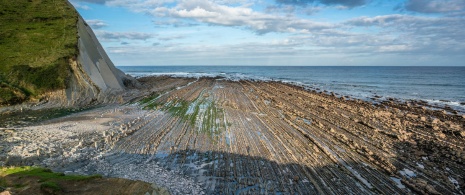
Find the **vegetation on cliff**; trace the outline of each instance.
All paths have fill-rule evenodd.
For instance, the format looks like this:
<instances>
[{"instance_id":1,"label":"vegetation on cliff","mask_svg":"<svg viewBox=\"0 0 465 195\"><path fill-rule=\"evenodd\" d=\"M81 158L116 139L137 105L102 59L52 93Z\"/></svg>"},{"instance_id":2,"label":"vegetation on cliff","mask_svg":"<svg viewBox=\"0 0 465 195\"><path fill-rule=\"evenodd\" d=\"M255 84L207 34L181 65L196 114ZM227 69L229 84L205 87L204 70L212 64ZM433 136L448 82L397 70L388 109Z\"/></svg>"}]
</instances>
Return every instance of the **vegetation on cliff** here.
<instances>
[{"instance_id":1,"label":"vegetation on cliff","mask_svg":"<svg viewBox=\"0 0 465 195\"><path fill-rule=\"evenodd\" d=\"M78 50L77 45L77 30L76 25L78 18L78 14L70 4L65 0L18 0L14 1L4 0L0 0L0 105L19 103L32 98L36 98L49 91L65 88L67 79L70 73L69 68L69 59L77 55Z\"/></svg>"}]
</instances>

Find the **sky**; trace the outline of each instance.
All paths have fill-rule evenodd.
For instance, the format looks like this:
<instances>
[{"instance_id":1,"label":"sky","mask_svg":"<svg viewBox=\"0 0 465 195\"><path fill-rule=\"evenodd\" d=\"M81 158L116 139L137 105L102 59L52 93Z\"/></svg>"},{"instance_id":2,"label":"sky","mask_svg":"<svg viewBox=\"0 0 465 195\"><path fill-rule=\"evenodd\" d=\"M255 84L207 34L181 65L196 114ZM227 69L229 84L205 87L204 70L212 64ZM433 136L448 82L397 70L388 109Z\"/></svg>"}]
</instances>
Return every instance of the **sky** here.
<instances>
[{"instance_id":1,"label":"sky","mask_svg":"<svg viewBox=\"0 0 465 195\"><path fill-rule=\"evenodd\" d=\"M460 66L465 66L465 0L254 0L74 0L70 0L93 30L113 62L118 66L131 65L269 65L292 66Z\"/></svg>"}]
</instances>

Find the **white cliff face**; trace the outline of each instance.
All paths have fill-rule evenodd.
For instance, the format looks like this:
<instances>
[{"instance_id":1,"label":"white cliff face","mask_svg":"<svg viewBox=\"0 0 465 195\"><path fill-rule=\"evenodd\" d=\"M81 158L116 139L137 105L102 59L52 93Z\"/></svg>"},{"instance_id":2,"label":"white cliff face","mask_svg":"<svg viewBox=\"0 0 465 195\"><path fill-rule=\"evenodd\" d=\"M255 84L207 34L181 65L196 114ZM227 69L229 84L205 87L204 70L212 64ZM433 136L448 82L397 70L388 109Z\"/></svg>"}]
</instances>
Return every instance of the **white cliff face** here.
<instances>
[{"instance_id":1,"label":"white cliff face","mask_svg":"<svg viewBox=\"0 0 465 195\"><path fill-rule=\"evenodd\" d=\"M45 95L46 103L36 108L51 107L59 107L82 106L100 103L109 103L121 101L121 92L125 90L123 80L134 80L126 75L120 70L116 68L104 50L90 27L85 22L80 15L77 23L78 33L78 47L79 53L76 59L70 59L70 76L69 76L66 89L49 93Z\"/></svg>"},{"instance_id":2,"label":"white cliff face","mask_svg":"<svg viewBox=\"0 0 465 195\"><path fill-rule=\"evenodd\" d=\"M94 84L98 86L100 90L105 91L109 90L113 91L118 90L123 90L124 88L122 78L126 76L124 73L116 68L110 59L97 39L91 28L89 27L81 17L79 17L78 25L78 33L79 39L78 44L79 50L79 54L77 59L78 63L90 78Z\"/></svg>"}]
</instances>

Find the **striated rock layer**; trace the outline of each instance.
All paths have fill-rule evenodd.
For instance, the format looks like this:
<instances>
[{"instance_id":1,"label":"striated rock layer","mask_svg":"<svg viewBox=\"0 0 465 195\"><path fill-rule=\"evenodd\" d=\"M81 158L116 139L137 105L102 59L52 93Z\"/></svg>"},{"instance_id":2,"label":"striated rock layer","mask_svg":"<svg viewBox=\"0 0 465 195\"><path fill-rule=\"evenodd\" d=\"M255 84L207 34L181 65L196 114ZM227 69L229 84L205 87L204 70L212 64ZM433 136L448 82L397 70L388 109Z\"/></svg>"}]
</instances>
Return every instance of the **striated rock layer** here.
<instances>
[{"instance_id":1,"label":"striated rock layer","mask_svg":"<svg viewBox=\"0 0 465 195\"><path fill-rule=\"evenodd\" d=\"M105 52L92 30L79 15L77 24L78 32L78 45L79 53L77 57L69 60L71 72L66 90L55 91L47 95L47 106L55 105L64 106L81 106L88 105L92 103L104 103L121 101L122 97L118 94L125 90L124 82L129 83L134 81L130 76L126 76L123 72L116 68Z\"/></svg>"},{"instance_id":2,"label":"striated rock layer","mask_svg":"<svg viewBox=\"0 0 465 195\"><path fill-rule=\"evenodd\" d=\"M147 94L121 106L105 107L64 118L50 121L44 126L35 126L16 131L11 135L1 136L5 153L24 163L33 162L59 170L100 174L154 182L166 187L174 194L198 193L217 194L425 194L464 194L465 156L465 116L426 109L419 106L389 102L375 106L367 102L346 99L330 95L305 90L299 87L277 82L228 81L221 79L180 79L163 77L139 78L144 87L143 94ZM44 135L53 132L54 140L58 139L66 145L49 144L43 138L41 142L33 141L45 127ZM34 143L39 143L42 149L36 154ZM7 163L15 163L10 157Z\"/></svg>"},{"instance_id":3,"label":"striated rock layer","mask_svg":"<svg viewBox=\"0 0 465 195\"><path fill-rule=\"evenodd\" d=\"M152 116L144 119L128 135L116 143L115 150L129 154L155 155L168 154L159 160L167 167L178 168L206 183L207 193L234 193L238 192L303 194L314 193L329 194L390 193L438 193L451 194L463 191L465 170L464 131L465 120L462 116L445 114L439 111L433 111L401 105L388 107L384 105L376 107L366 102L349 100L329 95L305 91L298 87L276 82L255 82L245 81L235 82L211 79L202 79L177 90L152 95L153 99L142 99L140 107L154 111Z\"/></svg>"}]
</instances>

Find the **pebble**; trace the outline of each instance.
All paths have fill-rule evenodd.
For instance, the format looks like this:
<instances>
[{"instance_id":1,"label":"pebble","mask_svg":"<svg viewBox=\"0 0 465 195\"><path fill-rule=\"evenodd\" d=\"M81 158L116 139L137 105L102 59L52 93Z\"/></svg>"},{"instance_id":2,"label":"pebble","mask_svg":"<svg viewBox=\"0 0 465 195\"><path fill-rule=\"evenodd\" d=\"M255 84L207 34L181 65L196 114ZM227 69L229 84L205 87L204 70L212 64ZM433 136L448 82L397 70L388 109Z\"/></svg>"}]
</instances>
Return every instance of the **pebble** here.
<instances>
[{"instance_id":1,"label":"pebble","mask_svg":"<svg viewBox=\"0 0 465 195\"><path fill-rule=\"evenodd\" d=\"M86 175L99 174L109 177L117 177L154 183L158 186L162 186L161 191L168 191L172 194L205 194L199 183L177 172L167 170L159 166L159 162L154 161L128 160L130 157L125 154L111 154L108 146L122 137L119 126L113 129L103 125L85 124L90 121L84 121L78 125L71 125L67 122L38 126L27 127L19 131L15 131L15 135L5 139L11 144L1 145L1 150L7 150L7 154L11 156L19 156L26 157L34 165L51 168L52 170L69 174L82 174ZM140 118L130 119L129 126L140 121ZM6 163L15 164L20 163L10 160ZM107 129L97 133L92 133L98 131L102 127ZM113 137L109 139L109 131ZM122 162L115 164L114 160ZM111 155L112 159L107 158Z\"/></svg>"}]
</instances>

